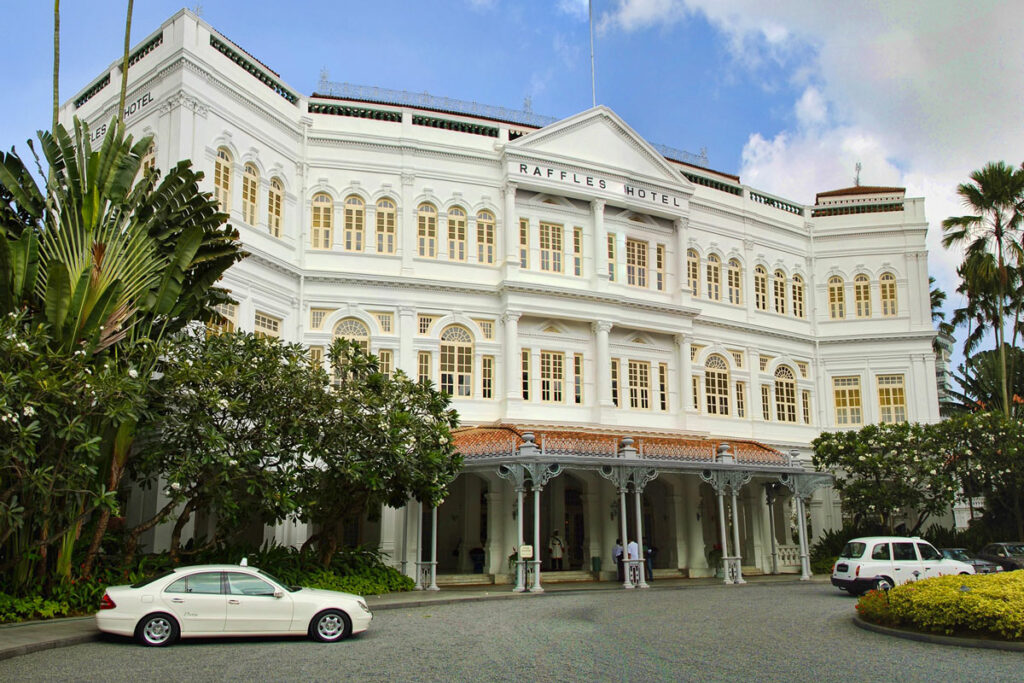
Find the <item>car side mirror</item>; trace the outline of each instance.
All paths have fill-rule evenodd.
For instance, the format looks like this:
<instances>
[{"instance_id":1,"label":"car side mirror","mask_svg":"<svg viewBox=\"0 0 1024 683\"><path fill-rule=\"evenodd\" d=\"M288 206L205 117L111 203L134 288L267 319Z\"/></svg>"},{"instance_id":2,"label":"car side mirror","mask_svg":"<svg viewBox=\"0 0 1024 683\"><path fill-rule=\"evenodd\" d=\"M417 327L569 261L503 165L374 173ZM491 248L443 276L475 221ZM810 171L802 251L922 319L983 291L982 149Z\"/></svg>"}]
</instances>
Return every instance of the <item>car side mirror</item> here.
<instances>
[{"instance_id":1,"label":"car side mirror","mask_svg":"<svg viewBox=\"0 0 1024 683\"><path fill-rule=\"evenodd\" d=\"M278 589L274 591L273 596L274 597L278 599L282 598L284 596L284 592L282 590Z\"/></svg>"}]
</instances>

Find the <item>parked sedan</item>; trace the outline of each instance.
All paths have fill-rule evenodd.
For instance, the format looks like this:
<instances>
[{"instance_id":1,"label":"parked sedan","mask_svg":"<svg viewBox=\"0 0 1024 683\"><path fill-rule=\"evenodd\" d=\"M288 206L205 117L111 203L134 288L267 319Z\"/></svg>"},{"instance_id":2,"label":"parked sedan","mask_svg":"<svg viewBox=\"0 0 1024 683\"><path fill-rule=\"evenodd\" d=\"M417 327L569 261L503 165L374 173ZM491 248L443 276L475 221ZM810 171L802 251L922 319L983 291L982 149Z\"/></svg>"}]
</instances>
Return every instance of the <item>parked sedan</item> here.
<instances>
[{"instance_id":1,"label":"parked sedan","mask_svg":"<svg viewBox=\"0 0 1024 683\"><path fill-rule=\"evenodd\" d=\"M1024 543L1016 542L999 542L997 543L991 543L982 548L977 554L978 557L999 564L1004 570L1009 571L1024 568Z\"/></svg>"},{"instance_id":2,"label":"parked sedan","mask_svg":"<svg viewBox=\"0 0 1024 683\"><path fill-rule=\"evenodd\" d=\"M940 551L944 558L956 560L969 564L974 567L975 573L980 574L999 572L1003 572L1003 567L996 563L977 557L972 556L965 548L942 548Z\"/></svg>"},{"instance_id":3,"label":"parked sedan","mask_svg":"<svg viewBox=\"0 0 1024 683\"><path fill-rule=\"evenodd\" d=\"M130 586L115 586L107 588L95 620L100 631L134 637L141 644L149 646L167 646L179 638L258 635L305 635L322 642L335 642L368 629L372 615L362 597L344 592L287 586L269 574L253 567L229 565L200 565L180 568Z\"/></svg>"}]
</instances>

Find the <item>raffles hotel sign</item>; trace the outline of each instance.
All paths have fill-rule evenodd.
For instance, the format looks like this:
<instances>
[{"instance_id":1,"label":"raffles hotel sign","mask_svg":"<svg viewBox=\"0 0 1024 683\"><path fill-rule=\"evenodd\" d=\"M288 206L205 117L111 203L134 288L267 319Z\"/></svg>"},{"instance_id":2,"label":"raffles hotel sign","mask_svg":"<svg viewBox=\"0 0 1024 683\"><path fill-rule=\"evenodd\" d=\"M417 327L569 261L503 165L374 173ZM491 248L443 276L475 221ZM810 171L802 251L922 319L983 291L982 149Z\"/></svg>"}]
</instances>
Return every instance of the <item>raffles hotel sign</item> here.
<instances>
[{"instance_id":1,"label":"raffles hotel sign","mask_svg":"<svg viewBox=\"0 0 1024 683\"><path fill-rule=\"evenodd\" d=\"M567 170L549 166L523 162L511 162L509 168L510 178L516 176L549 181L586 190L591 189L607 195L616 196L632 202L672 208L682 208L682 203L679 196L632 185L627 183L590 174Z\"/></svg>"}]
</instances>

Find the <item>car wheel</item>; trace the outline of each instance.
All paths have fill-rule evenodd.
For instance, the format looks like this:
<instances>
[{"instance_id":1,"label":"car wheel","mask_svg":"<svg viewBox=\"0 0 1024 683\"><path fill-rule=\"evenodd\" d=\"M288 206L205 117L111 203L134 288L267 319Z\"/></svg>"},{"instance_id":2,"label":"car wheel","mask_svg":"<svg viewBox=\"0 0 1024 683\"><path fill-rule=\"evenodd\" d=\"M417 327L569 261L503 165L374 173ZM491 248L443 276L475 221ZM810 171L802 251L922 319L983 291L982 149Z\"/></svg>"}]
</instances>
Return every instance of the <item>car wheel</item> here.
<instances>
[{"instance_id":1,"label":"car wheel","mask_svg":"<svg viewBox=\"0 0 1024 683\"><path fill-rule=\"evenodd\" d=\"M149 615L142 619L137 626L135 633L136 640L143 645L154 647L168 646L177 640L180 634L179 627L175 619L167 614L158 613Z\"/></svg>"},{"instance_id":2,"label":"car wheel","mask_svg":"<svg viewBox=\"0 0 1024 683\"><path fill-rule=\"evenodd\" d=\"M875 580L875 590L886 592L890 590L893 586L892 581L886 577L883 577Z\"/></svg>"},{"instance_id":3,"label":"car wheel","mask_svg":"<svg viewBox=\"0 0 1024 683\"><path fill-rule=\"evenodd\" d=\"M311 623L309 631L312 639L322 642L337 642L346 638L352 633L352 625L349 616L341 611L332 609L317 614Z\"/></svg>"}]
</instances>

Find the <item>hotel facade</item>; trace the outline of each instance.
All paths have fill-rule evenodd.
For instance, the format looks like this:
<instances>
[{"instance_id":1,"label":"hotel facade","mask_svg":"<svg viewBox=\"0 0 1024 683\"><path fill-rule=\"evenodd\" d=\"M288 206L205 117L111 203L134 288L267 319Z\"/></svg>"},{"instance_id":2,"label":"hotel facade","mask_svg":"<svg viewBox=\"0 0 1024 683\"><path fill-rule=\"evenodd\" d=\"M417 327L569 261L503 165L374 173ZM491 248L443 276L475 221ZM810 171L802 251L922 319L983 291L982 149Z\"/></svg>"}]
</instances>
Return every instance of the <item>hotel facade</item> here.
<instances>
[{"instance_id":1,"label":"hotel facade","mask_svg":"<svg viewBox=\"0 0 1024 683\"><path fill-rule=\"evenodd\" d=\"M806 571L806 541L841 524L839 501L826 476L810 472L810 443L821 431L903 420L931 422L939 419L922 199L906 198L902 188L855 187L820 193L810 206L758 191L683 154L650 145L604 105L558 121L505 111L368 89L300 95L267 66L184 9L135 47L130 60L126 123L131 134L155 138L146 162L163 169L184 158L201 170L251 255L233 267L222 282L239 302L223 311L233 326L304 344L317 359L338 335L363 342L385 369L428 380L450 395L464 425L455 436L466 465L441 507L374 510L350 524L347 541L377 546L425 586L459 575L535 588L544 580L600 569L608 578L615 539L646 539L658 575L709 576L723 555L725 580L742 580L741 572ZM115 113L120 77L119 60L61 109L64 124L79 116L99 138ZM300 523L265 529L265 539L300 545L311 531ZM522 544L532 547L541 572L517 576L509 559ZM564 572L549 573L550 539L556 529L564 545ZM139 496L132 506L151 509L160 501Z\"/></svg>"}]
</instances>

